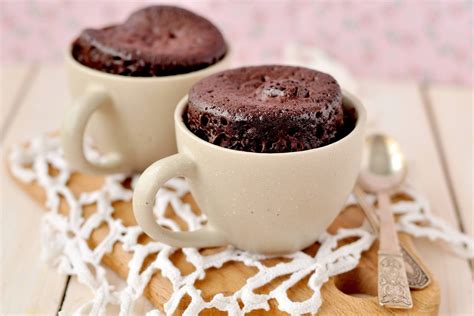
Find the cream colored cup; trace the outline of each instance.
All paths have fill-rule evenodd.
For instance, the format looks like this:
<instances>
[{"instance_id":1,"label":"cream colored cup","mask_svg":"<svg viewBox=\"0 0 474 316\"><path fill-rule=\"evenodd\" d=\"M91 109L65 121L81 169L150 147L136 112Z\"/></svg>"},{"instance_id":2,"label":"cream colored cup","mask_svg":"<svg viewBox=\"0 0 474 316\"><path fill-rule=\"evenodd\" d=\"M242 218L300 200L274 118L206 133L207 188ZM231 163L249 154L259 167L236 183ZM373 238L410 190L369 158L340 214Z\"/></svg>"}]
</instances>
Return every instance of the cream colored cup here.
<instances>
[{"instance_id":1,"label":"cream colored cup","mask_svg":"<svg viewBox=\"0 0 474 316\"><path fill-rule=\"evenodd\" d=\"M227 149L207 142L194 135L183 122L182 116L187 104L187 97L183 98L177 106L174 116L178 148L179 153L156 162L147 169L138 180L133 197L133 207L136 220L146 233L154 239L175 247L211 247L231 244L241 249L253 252L275 254L291 252L302 249L313 243L328 226L342 208L355 183L360 164L366 119L366 113L359 101L344 91L343 106L356 108L357 122L355 127L349 135L334 143L323 147L305 151L285 153L254 153ZM176 176L185 176L189 181L191 192L201 210L207 215L208 223L200 230L189 232L173 232L158 225L152 211L158 189L169 179Z\"/></svg>"},{"instance_id":2,"label":"cream colored cup","mask_svg":"<svg viewBox=\"0 0 474 316\"><path fill-rule=\"evenodd\" d=\"M220 61L204 69L184 74L159 77L130 77L105 73L85 66L76 61L69 52L66 57L66 65L69 83L74 103L66 115L62 129L62 144L65 156L70 165L82 172L94 174L105 174L119 172L142 171L156 160L176 153L176 144L174 134L173 112L179 100L185 95L194 83L211 74L228 68L230 60L230 52ZM89 161L85 156L83 149L84 137L86 126L88 135L92 137L99 151L107 155L100 163Z\"/></svg>"}]
</instances>

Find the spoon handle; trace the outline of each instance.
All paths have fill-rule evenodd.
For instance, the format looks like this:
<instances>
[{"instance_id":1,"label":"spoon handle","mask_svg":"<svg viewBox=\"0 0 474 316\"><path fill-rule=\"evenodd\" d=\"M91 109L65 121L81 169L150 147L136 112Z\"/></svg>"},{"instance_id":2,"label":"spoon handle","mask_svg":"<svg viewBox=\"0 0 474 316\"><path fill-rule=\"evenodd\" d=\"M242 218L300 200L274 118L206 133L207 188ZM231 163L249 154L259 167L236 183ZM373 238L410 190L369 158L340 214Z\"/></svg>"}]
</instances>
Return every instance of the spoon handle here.
<instances>
[{"instance_id":1,"label":"spoon handle","mask_svg":"<svg viewBox=\"0 0 474 316\"><path fill-rule=\"evenodd\" d=\"M402 242L400 246L404 261L407 272L408 283L411 289L422 289L426 288L431 281L429 275L425 270L423 266L413 254L409 250L405 248ZM364 191L356 184L353 191L355 197L360 207L366 216L371 227L374 233L377 235L379 234L380 226L379 221L374 208L371 204L367 202Z\"/></svg>"},{"instance_id":2,"label":"spoon handle","mask_svg":"<svg viewBox=\"0 0 474 316\"><path fill-rule=\"evenodd\" d=\"M380 228L379 238L378 269L378 294L379 304L391 308L402 308L407 309L412 308L413 304L402 254L399 247L398 236L396 232L394 219L390 207L390 200L388 194L384 192L380 192L377 196L379 206Z\"/></svg>"}]
</instances>

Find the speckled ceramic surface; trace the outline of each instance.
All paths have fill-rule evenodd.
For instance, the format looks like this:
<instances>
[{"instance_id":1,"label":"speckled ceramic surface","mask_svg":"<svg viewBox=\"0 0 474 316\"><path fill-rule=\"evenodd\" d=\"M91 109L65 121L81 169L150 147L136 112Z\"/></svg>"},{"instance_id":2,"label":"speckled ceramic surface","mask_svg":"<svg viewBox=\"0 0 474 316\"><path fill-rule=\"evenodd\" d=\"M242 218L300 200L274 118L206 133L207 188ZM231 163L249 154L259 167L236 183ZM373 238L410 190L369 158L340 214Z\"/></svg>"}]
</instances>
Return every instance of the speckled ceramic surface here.
<instances>
[{"instance_id":1,"label":"speckled ceramic surface","mask_svg":"<svg viewBox=\"0 0 474 316\"><path fill-rule=\"evenodd\" d=\"M211 144L199 138L190 132L181 119L187 102L187 97L183 98L176 109L174 116L178 148L179 153L154 163L141 176L134 191L133 204L135 217L146 233L157 240L178 247L206 247L230 244L245 250L262 253L282 253L295 251L304 248L314 242L336 216L344 204L355 182L359 170L366 120L366 114L362 105L351 95L344 93L344 106L356 108L357 122L353 131L341 140L326 146L306 151L285 153L265 154L231 150ZM169 179L176 176L184 176L188 179L192 193L200 208L208 216L208 224L200 230L191 232L172 232L157 225L152 212L152 208L157 190Z\"/></svg>"},{"instance_id":2,"label":"speckled ceramic surface","mask_svg":"<svg viewBox=\"0 0 474 316\"><path fill-rule=\"evenodd\" d=\"M188 91L191 86L199 80L215 72L223 70L229 66L231 55L230 49L224 59L213 65L201 70L185 74L161 77L130 77L108 74L83 66L73 59L69 52L66 57L66 66L69 84L74 103L66 115L62 130L62 142L66 158L71 165L82 172L96 174L104 174L116 172L142 171L156 160L176 153L176 145L174 133L173 113L177 103ZM108 155L106 159L100 163L93 163L86 159L83 152L83 137L87 125L86 134L92 137L99 151Z\"/></svg>"}]
</instances>

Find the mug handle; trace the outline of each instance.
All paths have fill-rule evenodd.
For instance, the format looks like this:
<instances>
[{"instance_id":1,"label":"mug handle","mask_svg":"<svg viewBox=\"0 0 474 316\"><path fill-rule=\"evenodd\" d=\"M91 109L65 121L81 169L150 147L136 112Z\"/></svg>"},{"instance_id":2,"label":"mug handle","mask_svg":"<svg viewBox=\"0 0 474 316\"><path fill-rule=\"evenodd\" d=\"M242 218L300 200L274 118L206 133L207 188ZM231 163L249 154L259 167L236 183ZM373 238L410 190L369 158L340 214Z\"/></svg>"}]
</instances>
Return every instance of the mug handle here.
<instances>
[{"instance_id":1,"label":"mug handle","mask_svg":"<svg viewBox=\"0 0 474 316\"><path fill-rule=\"evenodd\" d=\"M102 106L110 105L112 101L104 88L96 86L92 86L87 89L84 94L77 99L74 104L67 112L64 120L61 132L61 139L63 151L67 161L76 168L82 171L93 174L107 174L119 171L123 161L122 155L116 152L108 153L101 162L92 162L87 159L84 152L84 136L86 127L93 113Z\"/></svg>"},{"instance_id":2,"label":"mug handle","mask_svg":"<svg viewBox=\"0 0 474 316\"><path fill-rule=\"evenodd\" d=\"M187 232L175 232L164 228L157 223L153 213L153 207L156 195L160 187L168 180L174 177L179 176L189 177L193 174L195 167L195 163L184 154L178 153L155 162L144 171L137 182L133 195L133 209L136 220L146 234L158 241L178 248L192 247L199 248L221 246L227 244L224 236L217 231L208 223L198 230Z\"/></svg>"}]
</instances>

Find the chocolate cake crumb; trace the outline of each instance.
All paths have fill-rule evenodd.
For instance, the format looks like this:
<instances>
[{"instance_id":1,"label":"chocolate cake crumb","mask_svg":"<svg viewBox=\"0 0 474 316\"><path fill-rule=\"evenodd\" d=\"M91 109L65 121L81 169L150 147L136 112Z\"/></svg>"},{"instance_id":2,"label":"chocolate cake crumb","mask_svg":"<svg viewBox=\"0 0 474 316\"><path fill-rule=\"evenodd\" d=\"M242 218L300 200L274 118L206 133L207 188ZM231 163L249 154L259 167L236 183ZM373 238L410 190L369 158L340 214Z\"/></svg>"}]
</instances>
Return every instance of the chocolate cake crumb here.
<instances>
[{"instance_id":1,"label":"chocolate cake crumb","mask_svg":"<svg viewBox=\"0 0 474 316\"><path fill-rule=\"evenodd\" d=\"M79 62L88 67L108 73L126 76L144 77L173 75L187 73L208 67L220 60L225 56L227 50L224 38L219 30L208 20L187 10L172 6L157 5L144 8L132 14L123 24L111 26L100 29L85 29L72 45L72 55Z\"/></svg>"},{"instance_id":2,"label":"chocolate cake crumb","mask_svg":"<svg viewBox=\"0 0 474 316\"><path fill-rule=\"evenodd\" d=\"M218 73L201 80L190 89L188 105L183 118L189 129L197 136L211 143L227 148L244 151L264 153L271 153L301 151L325 146L343 136L349 127L350 122L343 123L349 117L342 107L342 92L336 80L328 74L306 68L287 66L259 66L239 68Z\"/></svg>"}]
</instances>

